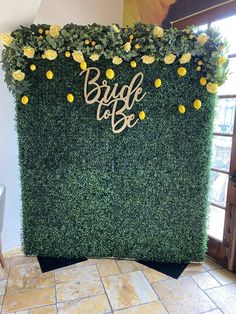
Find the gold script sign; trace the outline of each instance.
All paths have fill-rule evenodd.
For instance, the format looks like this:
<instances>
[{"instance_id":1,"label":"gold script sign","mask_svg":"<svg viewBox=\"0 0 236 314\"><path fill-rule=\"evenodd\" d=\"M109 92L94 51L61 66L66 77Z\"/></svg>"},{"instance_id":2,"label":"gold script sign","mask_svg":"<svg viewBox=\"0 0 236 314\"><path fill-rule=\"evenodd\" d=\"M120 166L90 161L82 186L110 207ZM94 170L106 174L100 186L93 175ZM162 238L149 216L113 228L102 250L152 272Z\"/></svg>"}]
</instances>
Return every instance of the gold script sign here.
<instances>
[{"instance_id":1,"label":"gold script sign","mask_svg":"<svg viewBox=\"0 0 236 314\"><path fill-rule=\"evenodd\" d=\"M144 94L141 86L144 77L142 72L137 73L132 79L129 85L123 85L120 89L118 83L115 83L113 87L109 86L107 80L103 80L100 85L98 82L101 74L99 69L95 67L88 67L80 73L80 75L85 74L84 87L84 97L87 104L96 104L98 105L96 117L98 121L110 118L111 122L112 131L115 133L119 133L123 131L126 127L130 128L134 126L138 121L134 114L127 114L132 108L136 102L140 102L146 94L145 92Z\"/></svg>"}]
</instances>

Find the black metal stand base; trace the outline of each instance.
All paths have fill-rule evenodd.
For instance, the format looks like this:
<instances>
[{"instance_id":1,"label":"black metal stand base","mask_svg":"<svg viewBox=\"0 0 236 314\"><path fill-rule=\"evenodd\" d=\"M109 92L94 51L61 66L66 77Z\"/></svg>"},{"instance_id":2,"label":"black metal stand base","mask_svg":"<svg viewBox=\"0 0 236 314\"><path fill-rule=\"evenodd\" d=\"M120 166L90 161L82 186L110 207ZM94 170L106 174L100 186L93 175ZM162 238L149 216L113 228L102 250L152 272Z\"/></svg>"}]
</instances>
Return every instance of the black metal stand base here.
<instances>
[{"instance_id":1,"label":"black metal stand base","mask_svg":"<svg viewBox=\"0 0 236 314\"><path fill-rule=\"evenodd\" d=\"M79 258L73 259L63 258L49 257L37 256L38 260L41 270L43 273L46 272L56 269L64 267L78 263L87 260L87 258Z\"/></svg>"},{"instance_id":2,"label":"black metal stand base","mask_svg":"<svg viewBox=\"0 0 236 314\"><path fill-rule=\"evenodd\" d=\"M181 274L188 265L190 263L168 263L151 261L137 260L136 260L137 262L142 264L148 267L163 273L175 279L178 279Z\"/></svg>"}]
</instances>

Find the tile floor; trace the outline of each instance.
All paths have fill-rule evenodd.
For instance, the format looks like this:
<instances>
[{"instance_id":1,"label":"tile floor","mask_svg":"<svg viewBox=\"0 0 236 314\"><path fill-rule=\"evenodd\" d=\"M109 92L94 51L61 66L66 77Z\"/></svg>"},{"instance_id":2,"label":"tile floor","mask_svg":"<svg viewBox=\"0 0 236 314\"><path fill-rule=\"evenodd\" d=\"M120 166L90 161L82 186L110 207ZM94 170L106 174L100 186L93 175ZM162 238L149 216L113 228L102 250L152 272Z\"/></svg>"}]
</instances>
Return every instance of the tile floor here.
<instances>
[{"instance_id":1,"label":"tile floor","mask_svg":"<svg viewBox=\"0 0 236 314\"><path fill-rule=\"evenodd\" d=\"M190 264L178 280L173 279L163 274L133 261L96 259L91 260L46 273L42 275L36 257L27 257L19 252L12 255L8 253L6 260L8 268L6 273L0 268L0 306L3 313L30 314L110 314L184 314L205 313L218 314L222 313L231 314L236 314L236 275L218 265L212 261L206 258L203 263Z\"/></svg>"}]
</instances>

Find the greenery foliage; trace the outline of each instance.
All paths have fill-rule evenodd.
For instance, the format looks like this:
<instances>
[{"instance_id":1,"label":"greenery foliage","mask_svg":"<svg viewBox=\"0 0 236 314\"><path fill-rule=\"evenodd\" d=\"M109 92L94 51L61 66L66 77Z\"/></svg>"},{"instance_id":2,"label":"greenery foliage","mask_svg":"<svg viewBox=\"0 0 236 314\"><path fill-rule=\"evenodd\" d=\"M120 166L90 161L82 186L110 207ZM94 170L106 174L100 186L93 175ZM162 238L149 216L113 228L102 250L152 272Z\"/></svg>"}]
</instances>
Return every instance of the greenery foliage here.
<instances>
[{"instance_id":1,"label":"greenery foliage","mask_svg":"<svg viewBox=\"0 0 236 314\"><path fill-rule=\"evenodd\" d=\"M190 27L187 31L167 30L162 38L154 38L152 33L155 26L138 24L132 29L124 29L117 32L117 28L96 25L88 26L65 25L56 39L47 36L37 39L39 29L48 30L48 25L36 25L13 32L14 42L4 51L3 58L7 82L16 97L16 106L22 191L23 219L23 245L26 254L71 257L114 257L176 262L202 260L206 250L207 236L206 232L212 127L216 97L198 82L204 76L208 81L220 84L225 80L227 61L220 65L217 60L222 53L222 42L213 30L208 31L209 40L202 46L197 41L197 36ZM82 50L88 66L95 66L101 70L100 84L106 77L106 69L113 69L116 77L108 82L110 86L128 84L137 72L144 73L143 89L146 94L142 101L134 105L131 111L136 115L143 110L147 116L131 129L127 129L119 134L111 133L109 120L98 122L96 118L96 105L85 104L83 89L83 79L80 66L72 57L65 57L64 51ZM184 66L187 74L183 76L178 74L179 58L190 50L192 57ZM36 53L33 59L22 56L20 47L25 45L35 47ZM59 53L55 60L41 59L41 52L51 48ZM122 47L132 33L134 37L131 41L131 48L138 42L141 48L127 53ZM11 72L19 69L25 72L25 79L21 81L12 80ZM156 62L145 64L141 59L143 55L155 56ZM178 57L172 64L166 64L163 59L171 53ZM22 94L29 96L29 103L23 107L21 101ZM112 62L115 55L125 60L118 66ZM97 41L95 46L83 44L85 38ZM100 56L99 60L93 61L88 57L96 51ZM201 100L201 108L197 110L193 105L196 99ZM179 103L186 107L184 115L178 112ZM70 103L67 99L68 92L74 95L74 102ZM45 74L50 70L55 75L49 80ZM129 60L137 61L137 67L130 67ZM157 88L154 83L158 77L162 84ZM196 70L199 60L203 63L200 71ZM30 68L32 63L37 67L33 72ZM189 40L189 34L195 36Z\"/></svg>"},{"instance_id":2,"label":"greenery foliage","mask_svg":"<svg viewBox=\"0 0 236 314\"><path fill-rule=\"evenodd\" d=\"M58 31L57 36L52 37L50 31L50 25L33 25L16 30L11 33L13 40L11 44L3 51L2 62L3 60L3 67L6 72L6 82L13 93L18 96L25 92L31 83L27 76L23 81L17 81L12 78L12 73L19 69L25 72L28 59L23 53L23 47L32 47L35 51L34 59L40 59L45 50L51 49L55 50L59 54L64 54L65 51L82 51L86 59L95 53L110 60L115 56L119 56L125 61L135 60L139 62L143 55L154 56L156 62L163 61L166 55L174 54L179 60L184 53L190 53L194 58L196 66L198 61L204 62L201 68L202 76L206 77L208 81L216 83L220 86L225 81L227 73L228 60L218 62L224 56L227 45L215 28L210 28L203 33L209 38L205 44L198 40L198 36L202 34L202 31L190 26L183 30L178 30L174 28L167 29L160 33L159 26L138 23L132 28L120 28L117 25L105 26L95 24L86 26L72 24L68 24ZM129 42L131 43L131 49L128 51L124 49L124 45ZM155 28L159 28L157 32Z\"/></svg>"}]
</instances>

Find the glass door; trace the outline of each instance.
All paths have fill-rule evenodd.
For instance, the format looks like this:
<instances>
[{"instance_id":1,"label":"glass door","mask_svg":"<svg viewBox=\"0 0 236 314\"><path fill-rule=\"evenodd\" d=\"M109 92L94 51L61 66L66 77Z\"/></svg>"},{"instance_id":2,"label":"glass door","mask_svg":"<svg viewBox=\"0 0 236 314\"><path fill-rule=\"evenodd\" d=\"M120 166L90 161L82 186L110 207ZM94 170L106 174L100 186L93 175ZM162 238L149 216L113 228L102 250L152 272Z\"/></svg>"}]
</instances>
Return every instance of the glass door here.
<instances>
[{"instance_id":1,"label":"glass door","mask_svg":"<svg viewBox=\"0 0 236 314\"><path fill-rule=\"evenodd\" d=\"M228 56L229 60L229 72L228 79L224 85L219 89L214 129L212 148L211 182L210 205L210 211L208 229L209 240L208 245L208 255L226 265L233 270L234 266L232 260L230 249L233 250L236 243L232 243L232 235L235 231L236 227L233 215L235 211L235 191L233 185L229 179L229 174L236 170L236 142L235 118L236 96L236 42L234 32L231 30L236 29L236 15L211 22L210 25L219 29L223 37L227 39L229 46Z\"/></svg>"}]
</instances>

